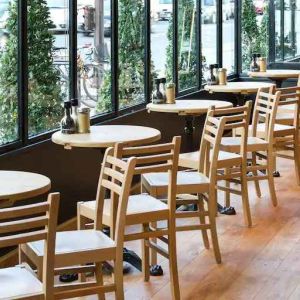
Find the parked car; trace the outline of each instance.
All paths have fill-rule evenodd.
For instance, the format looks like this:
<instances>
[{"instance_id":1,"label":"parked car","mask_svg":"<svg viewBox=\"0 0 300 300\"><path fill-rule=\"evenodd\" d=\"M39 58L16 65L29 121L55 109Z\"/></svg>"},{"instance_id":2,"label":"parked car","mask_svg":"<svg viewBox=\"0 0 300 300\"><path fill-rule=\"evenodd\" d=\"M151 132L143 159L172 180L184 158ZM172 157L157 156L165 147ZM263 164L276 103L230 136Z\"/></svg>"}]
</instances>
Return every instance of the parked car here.
<instances>
[{"instance_id":1,"label":"parked car","mask_svg":"<svg viewBox=\"0 0 300 300\"><path fill-rule=\"evenodd\" d=\"M55 33L63 33L67 31L68 31L69 23L69 15L68 0L47 0L47 4L49 8L50 12L50 16L52 21L52 26L51 30Z\"/></svg>"},{"instance_id":2,"label":"parked car","mask_svg":"<svg viewBox=\"0 0 300 300\"><path fill-rule=\"evenodd\" d=\"M157 21L164 20L170 20L172 16L172 0L152 0L151 3L151 11L152 15L151 17L155 20L159 20Z\"/></svg>"}]
</instances>

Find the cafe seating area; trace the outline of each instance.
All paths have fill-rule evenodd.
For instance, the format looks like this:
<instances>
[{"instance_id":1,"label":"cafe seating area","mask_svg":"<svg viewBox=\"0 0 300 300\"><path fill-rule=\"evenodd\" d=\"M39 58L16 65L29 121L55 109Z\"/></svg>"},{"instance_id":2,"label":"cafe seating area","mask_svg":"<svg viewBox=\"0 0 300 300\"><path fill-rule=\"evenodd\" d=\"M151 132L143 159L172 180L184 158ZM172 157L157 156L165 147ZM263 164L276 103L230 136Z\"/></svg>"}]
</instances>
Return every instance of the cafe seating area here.
<instances>
[{"instance_id":1,"label":"cafe seating area","mask_svg":"<svg viewBox=\"0 0 300 300\"><path fill-rule=\"evenodd\" d=\"M300 299L300 216L300 155L299 151L300 83L300 68L298 52L300 38L296 24L299 3L286 4L283 0L273 1L201 1L120 0L116 1L74 0L8 0L0 4L0 299L165 300Z\"/></svg>"}]
</instances>

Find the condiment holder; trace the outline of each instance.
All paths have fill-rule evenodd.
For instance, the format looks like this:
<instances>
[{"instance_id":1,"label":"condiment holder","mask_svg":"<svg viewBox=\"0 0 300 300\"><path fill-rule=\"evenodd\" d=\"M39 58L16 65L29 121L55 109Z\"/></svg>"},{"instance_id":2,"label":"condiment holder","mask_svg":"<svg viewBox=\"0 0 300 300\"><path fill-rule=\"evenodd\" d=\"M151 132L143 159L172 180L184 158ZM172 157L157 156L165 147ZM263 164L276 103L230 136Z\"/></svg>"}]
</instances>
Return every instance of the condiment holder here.
<instances>
[{"instance_id":1,"label":"condiment holder","mask_svg":"<svg viewBox=\"0 0 300 300\"><path fill-rule=\"evenodd\" d=\"M166 90L166 103L169 104L174 104L175 102L175 84L173 83L169 83L168 85L167 83Z\"/></svg>"}]
</instances>

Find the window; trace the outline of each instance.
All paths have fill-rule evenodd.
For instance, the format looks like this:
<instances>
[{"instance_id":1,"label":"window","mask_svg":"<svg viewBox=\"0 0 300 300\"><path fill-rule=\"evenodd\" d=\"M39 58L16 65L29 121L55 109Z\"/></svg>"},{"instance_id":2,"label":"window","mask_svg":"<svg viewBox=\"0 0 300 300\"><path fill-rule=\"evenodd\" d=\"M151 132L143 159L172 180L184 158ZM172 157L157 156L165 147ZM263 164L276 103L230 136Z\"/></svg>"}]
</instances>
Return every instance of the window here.
<instances>
[{"instance_id":1,"label":"window","mask_svg":"<svg viewBox=\"0 0 300 300\"><path fill-rule=\"evenodd\" d=\"M234 10L235 8L234 1L230 0L223 0L222 3L222 10L223 16L222 14L223 24L222 26L223 30L223 43L222 47L223 53L223 67L227 69L227 74L231 74L235 72L235 25Z\"/></svg>"},{"instance_id":2,"label":"window","mask_svg":"<svg viewBox=\"0 0 300 300\"><path fill-rule=\"evenodd\" d=\"M275 8L274 16L275 20L275 38L274 42L275 46L275 61L292 61L299 58L300 52L300 31L299 26L300 8L300 4L299 0L276 0L274 4Z\"/></svg>"},{"instance_id":3,"label":"window","mask_svg":"<svg viewBox=\"0 0 300 300\"><path fill-rule=\"evenodd\" d=\"M110 0L99 1L93 0L83 0L78 1L77 12L78 12L77 23L77 93L80 105L91 109L91 115L103 114L112 111L111 90L111 27L111 9Z\"/></svg>"},{"instance_id":4,"label":"window","mask_svg":"<svg viewBox=\"0 0 300 300\"><path fill-rule=\"evenodd\" d=\"M57 129L63 114L63 102L72 98L77 97L81 106L91 108L92 122L100 122L136 109L151 99L153 77L166 77L168 82L175 82L177 87L176 91L179 96L199 90L208 66L222 60L217 41L220 37L217 33L217 28L223 27L223 65L228 69L228 73L233 73L235 69L235 33L234 4L236 0L222 0L223 12L221 24L217 15L221 0L117 0L76 0L0 0L0 153L36 142L50 136L53 130ZM297 33L297 28L294 35L294 44L298 52ZM260 21L259 12L255 12L258 25ZM293 15L291 4L288 14ZM16 26L20 23L28 26Z\"/></svg>"},{"instance_id":5,"label":"window","mask_svg":"<svg viewBox=\"0 0 300 300\"><path fill-rule=\"evenodd\" d=\"M2 145L13 142L19 139L18 124L19 119L18 102L18 82L17 84L18 53L17 24L17 5L16 1L4 1L2 0L0 6L0 145Z\"/></svg>"},{"instance_id":6,"label":"window","mask_svg":"<svg viewBox=\"0 0 300 300\"><path fill-rule=\"evenodd\" d=\"M268 3L263 0L243 0L242 4L242 17L241 21L242 29L242 71L248 71L250 67L251 58L254 53L258 53L264 57L268 57L269 53L269 47L268 43L269 39L269 14Z\"/></svg>"},{"instance_id":7,"label":"window","mask_svg":"<svg viewBox=\"0 0 300 300\"><path fill-rule=\"evenodd\" d=\"M28 31L27 35L28 43L28 136L34 136L46 132L52 129L58 128L62 115L62 104L64 100L68 99L69 73L68 43L69 37L68 29L69 25L69 9L67 0L51 0L46 2L32 1L28 1Z\"/></svg>"},{"instance_id":8,"label":"window","mask_svg":"<svg viewBox=\"0 0 300 300\"><path fill-rule=\"evenodd\" d=\"M133 0L127 1L123 0L119 0L119 9L118 28L119 42L118 46L119 52L118 56L119 60L119 67L118 82L119 90L118 94L119 98L119 108L121 109L145 102L144 78L145 74L145 66L144 62L145 52L145 38L144 34L145 30L145 17L144 2L141 0Z\"/></svg>"},{"instance_id":9,"label":"window","mask_svg":"<svg viewBox=\"0 0 300 300\"><path fill-rule=\"evenodd\" d=\"M174 82L173 75L173 21L172 23L173 8L172 1L166 1L160 0L158 4L156 1L151 1L151 61L152 77L166 77L168 82Z\"/></svg>"},{"instance_id":10,"label":"window","mask_svg":"<svg viewBox=\"0 0 300 300\"><path fill-rule=\"evenodd\" d=\"M197 63L196 30L197 23L196 4L195 0L179 0L178 3L178 35L178 91L182 91L196 87L197 87L198 78L197 77Z\"/></svg>"},{"instance_id":11,"label":"window","mask_svg":"<svg viewBox=\"0 0 300 300\"><path fill-rule=\"evenodd\" d=\"M209 74L209 65L217 63L217 25L216 27L217 19L217 8L215 0L202 0L201 3L202 6L201 11L202 12L201 19L202 27L201 25L202 49L202 68L204 75L204 80Z\"/></svg>"}]
</instances>

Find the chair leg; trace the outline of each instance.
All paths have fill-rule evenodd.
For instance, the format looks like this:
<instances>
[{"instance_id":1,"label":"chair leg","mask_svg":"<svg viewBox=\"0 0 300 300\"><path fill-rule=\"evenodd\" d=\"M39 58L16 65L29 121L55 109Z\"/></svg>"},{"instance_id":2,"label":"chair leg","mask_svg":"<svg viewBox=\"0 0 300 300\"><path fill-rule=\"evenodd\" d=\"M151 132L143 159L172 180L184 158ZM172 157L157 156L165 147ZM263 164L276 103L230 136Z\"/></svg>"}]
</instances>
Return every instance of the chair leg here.
<instances>
[{"instance_id":1,"label":"chair leg","mask_svg":"<svg viewBox=\"0 0 300 300\"><path fill-rule=\"evenodd\" d=\"M216 222L216 196L215 189L213 189L209 194L208 208L209 212L209 220L211 231L211 235L212 243L216 261L218 264L221 263L221 257L218 239L217 233Z\"/></svg>"},{"instance_id":2,"label":"chair leg","mask_svg":"<svg viewBox=\"0 0 300 300\"><path fill-rule=\"evenodd\" d=\"M150 278L150 255L149 247L146 243L150 240L148 239L142 239L142 271L145 283L146 282L148 282ZM143 231L145 232L149 231L149 224L143 224ZM152 255L153 251L151 253Z\"/></svg>"},{"instance_id":3,"label":"chair leg","mask_svg":"<svg viewBox=\"0 0 300 300\"><path fill-rule=\"evenodd\" d=\"M123 262L122 257L115 259L114 268L114 279L116 287L115 296L116 299L119 300L124 300L124 295L123 276Z\"/></svg>"},{"instance_id":4,"label":"chair leg","mask_svg":"<svg viewBox=\"0 0 300 300\"><path fill-rule=\"evenodd\" d=\"M168 223L169 233L168 237L169 245L168 247L169 251L169 260L170 278L170 282L172 297L173 300L180 300L180 292L178 274L177 259L176 238L176 230L175 219L173 220L169 220Z\"/></svg>"},{"instance_id":5,"label":"chair leg","mask_svg":"<svg viewBox=\"0 0 300 300\"><path fill-rule=\"evenodd\" d=\"M254 176L254 178L258 178L254 180L255 187L257 196L258 197L260 198L261 196L261 192L259 182L258 176L258 172L256 171L252 171L252 172ZM252 161L252 166L256 166L257 165L256 154L255 152L252 152L252 156L251 163Z\"/></svg>"},{"instance_id":6,"label":"chair leg","mask_svg":"<svg viewBox=\"0 0 300 300\"><path fill-rule=\"evenodd\" d=\"M209 249L210 245L209 246L209 241L207 231L207 229L202 229L201 231L204 245L206 249ZM199 212L203 212L205 211L204 206L203 198L201 194L198 194L198 208ZM201 224L205 225L206 223L205 217L204 215L200 215L199 220L200 218L200 224Z\"/></svg>"},{"instance_id":7,"label":"chair leg","mask_svg":"<svg viewBox=\"0 0 300 300\"><path fill-rule=\"evenodd\" d=\"M241 192L243 207L243 212L245 223L248 227L251 227L252 225L252 221L250 208L249 201L248 190L247 171L246 162L243 162L241 168Z\"/></svg>"},{"instance_id":8,"label":"chair leg","mask_svg":"<svg viewBox=\"0 0 300 300\"><path fill-rule=\"evenodd\" d=\"M227 190L223 193L225 193L225 207L230 207L230 190L229 192L230 186L230 180L225 180L225 186ZM225 175L229 175L230 173L230 172L229 168L226 168L225 171Z\"/></svg>"},{"instance_id":9,"label":"chair leg","mask_svg":"<svg viewBox=\"0 0 300 300\"><path fill-rule=\"evenodd\" d=\"M150 249L151 253L151 265L154 266L152 265L157 265L157 252L153 249L152 248ZM157 222L152 222L151 225L152 228L155 229L157 228ZM153 243L157 243L157 239L155 238L151 238L151 240Z\"/></svg>"},{"instance_id":10,"label":"chair leg","mask_svg":"<svg viewBox=\"0 0 300 300\"><path fill-rule=\"evenodd\" d=\"M270 192L270 196L272 201L273 206L275 207L278 205L276 193L275 189L273 173L274 171L274 167L273 163L274 159L273 155L273 151L268 151L267 154L267 164L268 182Z\"/></svg>"},{"instance_id":11,"label":"chair leg","mask_svg":"<svg viewBox=\"0 0 300 300\"><path fill-rule=\"evenodd\" d=\"M300 154L299 147L298 132L297 130L294 136L294 157L295 169L297 184L300 185L300 160L299 156Z\"/></svg>"},{"instance_id":12,"label":"chair leg","mask_svg":"<svg viewBox=\"0 0 300 300\"><path fill-rule=\"evenodd\" d=\"M102 265L103 264L98 262L96 263L95 264L95 278L98 285L99 286L103 286L104 283L103 282ZM105 300L105 293L100 293L96 296L98 296L98 300Z\"/></svg>"}]
</instances>

